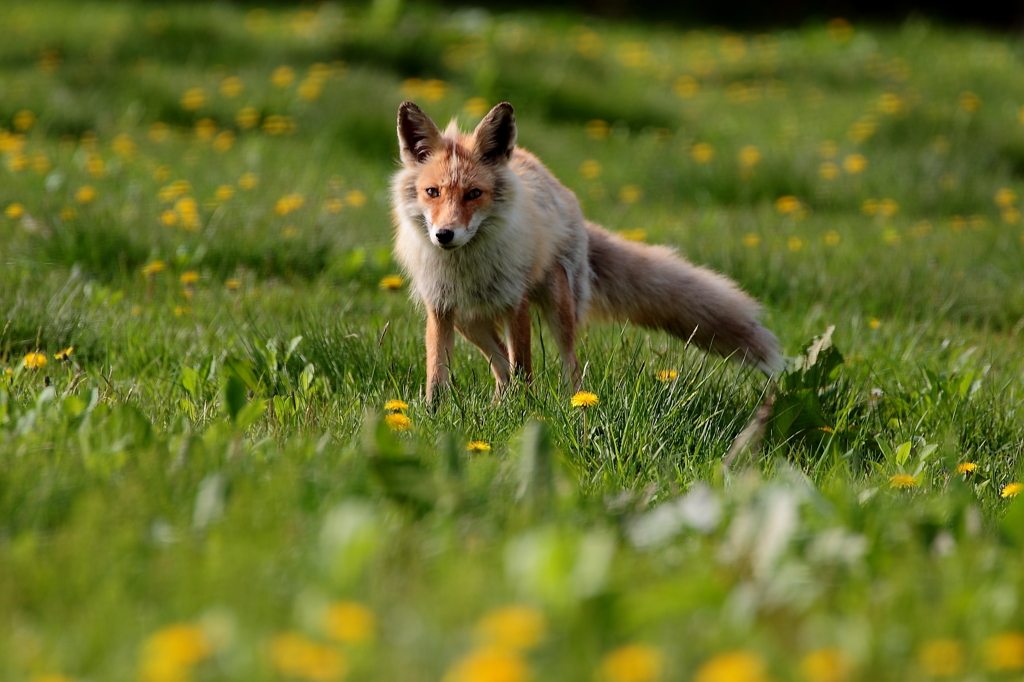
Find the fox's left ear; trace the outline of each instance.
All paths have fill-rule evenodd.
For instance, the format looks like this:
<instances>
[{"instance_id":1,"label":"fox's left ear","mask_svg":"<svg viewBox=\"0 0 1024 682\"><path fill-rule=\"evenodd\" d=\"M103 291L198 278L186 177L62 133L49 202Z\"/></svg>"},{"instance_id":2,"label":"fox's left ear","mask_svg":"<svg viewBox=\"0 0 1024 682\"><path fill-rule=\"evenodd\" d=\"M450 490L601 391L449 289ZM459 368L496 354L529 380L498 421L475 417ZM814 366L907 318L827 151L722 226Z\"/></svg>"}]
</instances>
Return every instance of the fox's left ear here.
<instances>
[{"instance_id":1,"label":"fox's left ear","mask_svg":"<svg viewBox=\"0 0 1024 682\"><path fill-rule=\"evenodd\" d=\"M509 103L500 103L494 107L480 123L474 131L475 145L476 150L486 161L505 163L510 159L515 147L517 132L513 108Z\"/></svg>"}]
</instances>

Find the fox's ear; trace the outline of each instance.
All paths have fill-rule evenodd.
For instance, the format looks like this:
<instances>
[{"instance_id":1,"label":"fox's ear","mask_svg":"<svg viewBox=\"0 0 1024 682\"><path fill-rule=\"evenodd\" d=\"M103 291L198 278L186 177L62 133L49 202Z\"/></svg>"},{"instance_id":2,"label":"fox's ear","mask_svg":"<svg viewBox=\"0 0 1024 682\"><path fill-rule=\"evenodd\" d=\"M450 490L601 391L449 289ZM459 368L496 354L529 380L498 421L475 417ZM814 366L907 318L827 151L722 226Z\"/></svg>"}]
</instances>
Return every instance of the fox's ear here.
<instances>
[{"instance_id":1,"label":"fox's ear","mask_svg":"<svg viewBox=\"0 0 1024 682\"><path fill-rule=\"evenodd\" d=\"M416 164L424 162L430 155L440 147L441 134L435 123L414 103L407 101L401 104L398 111L398 124L397 129L402 160L408 164Z\"/></svg>"},{"instance_id":2,"label":"fox's ear","mask_svg":"<svg viewBox=\"0 0 1024 682\"><path fill-rule=\"evenodd\" d=\"M475 144L475 149L485 160L504 163L510 159L515 147L517 132L513 108L509 103L500 103L494 107L480 123L474 132Z\"/></svg>"}]
</instances>

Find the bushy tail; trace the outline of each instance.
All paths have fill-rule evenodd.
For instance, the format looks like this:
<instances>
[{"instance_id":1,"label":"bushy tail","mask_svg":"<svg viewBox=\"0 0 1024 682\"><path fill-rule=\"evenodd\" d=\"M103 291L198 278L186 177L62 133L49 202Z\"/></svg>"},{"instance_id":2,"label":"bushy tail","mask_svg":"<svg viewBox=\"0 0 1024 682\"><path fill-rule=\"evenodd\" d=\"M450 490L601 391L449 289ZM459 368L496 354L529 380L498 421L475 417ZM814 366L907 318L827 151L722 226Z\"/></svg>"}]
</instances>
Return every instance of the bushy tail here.
<instances>
[{"instance_id":1,"label":"bushy tail","mask_svg":"<svg viewBox=\"0 0 1024 682\"><path fill-rule=\"evenodd\" d=\"M781 372L785 365L775 335L758 322L759 304L726 277L686 261L669 248L631 242L588 222L589 244L589 259L593 274L590 308L592 313L615 320L626 320L648 328L664 330L683 340L691 339L703 348L744 361L769 374Z\"/></svg>"}]
</instances>

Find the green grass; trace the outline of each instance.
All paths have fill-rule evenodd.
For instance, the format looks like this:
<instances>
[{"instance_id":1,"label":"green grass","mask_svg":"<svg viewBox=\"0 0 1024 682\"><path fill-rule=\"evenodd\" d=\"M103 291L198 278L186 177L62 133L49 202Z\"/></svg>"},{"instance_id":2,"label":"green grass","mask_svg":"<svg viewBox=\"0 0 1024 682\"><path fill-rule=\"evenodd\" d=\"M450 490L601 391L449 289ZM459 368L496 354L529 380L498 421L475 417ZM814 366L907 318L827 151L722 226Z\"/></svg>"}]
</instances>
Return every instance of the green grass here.
<instances>
[{"instance_id":1,"label":"green grass","mask_svg":"<svg viewBox=\"0 0 1024 682\"><path fill-rule=\"evenodd\" d=\"M543 13L490 14L410 4L261 10L228 5L44 2L6 2L0 10L0 369L0 471L0 678L18 682L60 673L76 680L500 679L465 672L483 645L477 622L494 608L519 603L538 610L546 624L537 646L476 662L502 679L572 680L653 680L675 680L827 680L1010 679L1024 667L1021 608L1024 503L1002 496L1005 485L1022 480L1024 262L1024 44L1017 38L912 21L897 27L856 26L849 41L821 24L758 36L609 23ZM589 217L615 231L638 231L734 278L766 304L765 320L794 358L832 325L834 348L809 369L784 376L763 444L723 468L723 458L770 391L763 377L662 335L619 326L591 325L578 342L587 388L601 398L586 414L570 407L550 337L535 329L536 381L493 403L491 375L476 349L457 343L453 388L433 412L423 402L422 314L406 293L377 286L397 269L390 256L389 177L396 165L396 105L410 97L436 120L476 124L475 101L514 103L522 143L579 196ZM375 614L369 642L335 641L323 617L332 603L357 601ZM381 421L388 399L407 400L411 431L391 434ZM285 632L302 632L300 650L281 648ZM607 662L615 652L630 660L631 677ZM250 106L259 125L244 128L237 114ZM890 487L897 474L914 475L914 487ZM27 368L25 356L45 354L45 368ZM224 92L227 77L240 79L241 92ZM182 98L199 87L198 109Z\"/></svg>"}]
</instances>

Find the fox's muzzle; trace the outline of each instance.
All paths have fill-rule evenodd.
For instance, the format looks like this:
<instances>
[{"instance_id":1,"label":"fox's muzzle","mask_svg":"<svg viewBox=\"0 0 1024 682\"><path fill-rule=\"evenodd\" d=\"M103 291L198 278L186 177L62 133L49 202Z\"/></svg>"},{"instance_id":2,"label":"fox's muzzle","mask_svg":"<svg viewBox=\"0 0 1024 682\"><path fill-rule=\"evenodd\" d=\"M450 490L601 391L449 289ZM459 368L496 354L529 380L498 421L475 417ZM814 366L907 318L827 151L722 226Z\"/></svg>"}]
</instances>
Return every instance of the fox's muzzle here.
<instances>
[{"instance_id":1,"label":"fox's muzzle","mask_svg":"<svg viewBox=\"0 0 1024 682\"><path fill-rule=\"evenodd\" d=\"M441 229L436 232L436 237L438 242L442 245L446 245L450 243L453 239L455 235L454 231L450 229Z\"/></svg>"}]
</instances>

